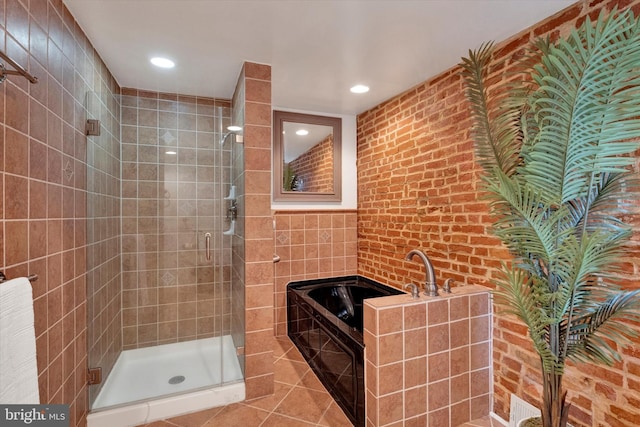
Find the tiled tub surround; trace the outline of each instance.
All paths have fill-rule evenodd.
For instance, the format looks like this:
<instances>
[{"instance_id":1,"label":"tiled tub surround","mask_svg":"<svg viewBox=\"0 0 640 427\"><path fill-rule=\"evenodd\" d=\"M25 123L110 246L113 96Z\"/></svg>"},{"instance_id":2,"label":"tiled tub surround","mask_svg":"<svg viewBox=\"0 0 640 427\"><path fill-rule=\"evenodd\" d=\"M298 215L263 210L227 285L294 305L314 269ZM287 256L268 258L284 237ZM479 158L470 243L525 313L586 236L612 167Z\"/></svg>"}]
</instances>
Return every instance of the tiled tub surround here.
<instances>
[{"instance_id":1,"label":"tiled tub surround","mask_svg":"<svg viewBox=\"0 0 640 427\"><path fill-rule=\"evenodd\" d=\"M386 426L404 422L405 426L437 427L458 425L488 415L490 411L491 345L490 327L492 319L489 291L481 286L472 285L453 288L453 293L434 297L421 296L419 300L412 299L410 295L393 296L366 300L364 308L364 328L367 426Z\"/></svg>"},{"instance_id":2,"label":"tiled tub surround","mask_svg":"<svg viewBox=\"0 0 640 427\"><path fill-rule=\"evenodd\" d=\"M289 282L303 280L344 276L357 274L357 211L276 211L274 217L276 226L275 237L275 252L281 259L275 266L275 310L275 336L287 336L286 300L286 287Z\"/></svg>"}]
</instances>

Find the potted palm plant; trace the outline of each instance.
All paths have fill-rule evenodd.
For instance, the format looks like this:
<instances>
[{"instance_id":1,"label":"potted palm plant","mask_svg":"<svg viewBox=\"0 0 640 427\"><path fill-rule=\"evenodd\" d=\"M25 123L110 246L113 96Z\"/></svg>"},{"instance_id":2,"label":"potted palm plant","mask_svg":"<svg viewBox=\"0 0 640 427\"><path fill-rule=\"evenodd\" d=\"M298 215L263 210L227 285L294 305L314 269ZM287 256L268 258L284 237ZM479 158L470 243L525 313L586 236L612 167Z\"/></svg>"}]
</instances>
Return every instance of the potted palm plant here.
<instances>
[{"instance_id":1,"label":"potted palm plant","mask_svg":"<svg viewBox=\"0 0 640 427\"><path fill-rule=\"evenodd\" d=\"M294 170L289 164L285 164L284 168L283 183L283 187L284 191L296 191L298 186L298 177Z\"/></svg>"},{"instance_id":2,"label":"potted palm plant","mask_svg":"<svg viewBox=\"0 0 640 427\"><path fill-rule=\"evenodd\" d=\"M616 346L628 344L638 333L627 320L640 321L640 290L624 290L620 285L620 268L632 230L622 219L638 199L640 186L632 168L638 153L640 136L640 25L630 10L619 13L615 10L607 16L602 13L595 23L588 19L567 37L554 43L547 39L535 42L514 73L507 76L491 76L493 47L489 42L470 54L461 64L473 122L476 157L483 170L482 183L494 222L492 231L511 252L513 259L504 262L496 281L495 299L500 308L522 320L529 329L529 336L541 362L542 401L540 405L543 427L565 427L570 407L562 381L567 362L612 364L621 359Z\"/></svg>"}]
</instances>

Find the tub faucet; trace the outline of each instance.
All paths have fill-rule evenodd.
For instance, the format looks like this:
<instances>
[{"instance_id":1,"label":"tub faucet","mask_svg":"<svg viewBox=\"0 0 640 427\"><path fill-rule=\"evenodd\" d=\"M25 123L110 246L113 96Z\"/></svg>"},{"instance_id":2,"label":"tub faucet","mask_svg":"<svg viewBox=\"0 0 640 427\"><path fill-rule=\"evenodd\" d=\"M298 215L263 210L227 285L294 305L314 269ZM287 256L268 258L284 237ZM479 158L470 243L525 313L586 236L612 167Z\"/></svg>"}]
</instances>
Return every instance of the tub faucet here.
<instances>
[{"instance_id":1,"label":"tub faucet","mask_svg":"<svg viewBox=\"0 0 640 427\"><path fill-rule=\"evenodd\" d=\"M409 284L405 284L403 288L405 289L409 288L411 292L412 299L419 299L419 293L420 293L418 288L415 284L411 283L407 283Z\"/></svg>"},{"instance_id":2,"label":"tub faucet","mask_svg":"<svg viewBox=\"0 0 640 427\"><path fill-rule=\"evenodd\" d=\"M422 261L425 267L426 271L425 295L430 296L439 296L436 281L435 272L432 264L428 257L421 251L414 249L409 252L405 257L405 260L411 260L414 256L418 256Z\"/></svg>"}]
</instances>

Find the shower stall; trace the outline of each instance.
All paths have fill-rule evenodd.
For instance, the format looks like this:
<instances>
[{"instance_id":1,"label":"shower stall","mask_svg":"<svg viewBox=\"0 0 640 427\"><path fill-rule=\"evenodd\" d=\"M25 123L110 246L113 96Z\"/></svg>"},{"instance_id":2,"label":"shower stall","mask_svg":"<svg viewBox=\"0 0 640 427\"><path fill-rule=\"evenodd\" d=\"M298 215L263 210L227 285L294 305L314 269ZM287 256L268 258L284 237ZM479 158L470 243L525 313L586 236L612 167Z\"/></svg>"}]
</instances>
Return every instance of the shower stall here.
<instances>
[{"instance_id":1,"label":"shower stall","mask_svg":"<svg viewBox=\"0 0 640 427\"><path fill-rule=\"evenodd\" d=\"M242 337L235 336L239 326L233 324L239 304L233 302L233 282L232 249L238 212L231 160L237 148L238 130L229 132L233 114L230 101L152 93L124 89L117 99L103 99L99 93L87 95L87 109L90 119L100 119L100 134L87 137L87 344L90 373L89 406L93 416L117 408L120 413L152 408L155 401L161 412L177 397L182 410L198 410L204 399L211 402L202 392L212 392L226 403L244 399ZM185 403L185 393L192 393L196 400L193 404ZM150 420L147 414L143 420L130 420L132 424ZM117 117L109 116L109 111L118 111ZM231 391L225 395L218 391L226 388ZM113 101L115 108L103 108Z\"/></svg>"}]
</instances>

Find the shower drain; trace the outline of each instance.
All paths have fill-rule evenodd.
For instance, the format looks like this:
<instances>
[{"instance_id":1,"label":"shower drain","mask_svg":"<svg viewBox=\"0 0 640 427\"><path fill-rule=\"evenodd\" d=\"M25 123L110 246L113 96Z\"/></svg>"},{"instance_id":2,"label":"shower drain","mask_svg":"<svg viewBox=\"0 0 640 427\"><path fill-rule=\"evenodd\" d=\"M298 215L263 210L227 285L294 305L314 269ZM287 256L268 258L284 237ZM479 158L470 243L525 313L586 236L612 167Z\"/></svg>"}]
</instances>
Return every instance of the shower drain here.
<instances>
[{"instance_id":1,"label":"shower drain","mask_svg":"<svg viewBox=\"0 0 640 427\"><path fill-rule=\"evenodd\" d=\"M173 385L181 383L185 380L185 376L179 375L180 376L175 376L169 379L168 383Z\"/></svg>"}]
</instances>

